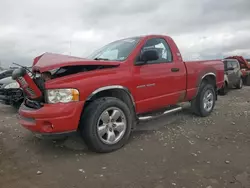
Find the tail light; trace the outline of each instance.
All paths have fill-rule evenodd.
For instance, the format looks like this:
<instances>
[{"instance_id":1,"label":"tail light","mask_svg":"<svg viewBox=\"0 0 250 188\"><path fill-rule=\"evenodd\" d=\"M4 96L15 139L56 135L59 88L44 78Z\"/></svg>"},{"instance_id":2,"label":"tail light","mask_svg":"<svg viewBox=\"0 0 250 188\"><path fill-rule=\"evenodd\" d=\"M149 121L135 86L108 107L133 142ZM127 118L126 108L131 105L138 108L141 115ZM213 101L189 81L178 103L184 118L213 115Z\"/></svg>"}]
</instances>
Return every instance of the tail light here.
<instances>
[{"instance_id":1,"label":"tail light","mask_svg":"<svg viewBox=\"0 0 250 188\"><path fill-rule=\"evenodd\" d=\"M12 78L18 82L20 86L23 90L27 96L29 98L34 100L38 100L42 97L42 93L36 84L25 69L23 68L18 69L14 70L12 74Z\"/></svg>"}]
</instances>

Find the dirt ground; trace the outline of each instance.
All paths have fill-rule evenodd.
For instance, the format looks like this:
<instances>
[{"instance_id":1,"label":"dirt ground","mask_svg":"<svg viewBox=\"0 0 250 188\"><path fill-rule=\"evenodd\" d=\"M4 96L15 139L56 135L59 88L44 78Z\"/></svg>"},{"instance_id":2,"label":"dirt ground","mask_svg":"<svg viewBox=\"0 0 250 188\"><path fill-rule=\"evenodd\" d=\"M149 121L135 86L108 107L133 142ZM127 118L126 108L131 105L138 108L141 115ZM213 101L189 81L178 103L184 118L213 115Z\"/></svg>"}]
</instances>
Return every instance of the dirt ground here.
<instances>
[{"instance_id":1,"label":"dirt ground","mask_svg":"<svg viewBox=\"0 0 250 188\"><path fill-rule=\"evenodd\" d=\"M15 110L8 106L0 105L0 188L91 188L114 188L169 188L173 187L182 188L194 188L198 187L213 188L235 188L250 188L250 87L245 87L241 90L232 90L227 96L219 97L214 111L210 117L200 118L191 114L188 108L177 114L167 116L138 126L138 130L134 132L129 143L123 148L115 152L107 154L96 154L88 151L80 138L76 137L61 143L37 139L28 131L23 128L17 123Z\"/></svg>"}]
</instances>

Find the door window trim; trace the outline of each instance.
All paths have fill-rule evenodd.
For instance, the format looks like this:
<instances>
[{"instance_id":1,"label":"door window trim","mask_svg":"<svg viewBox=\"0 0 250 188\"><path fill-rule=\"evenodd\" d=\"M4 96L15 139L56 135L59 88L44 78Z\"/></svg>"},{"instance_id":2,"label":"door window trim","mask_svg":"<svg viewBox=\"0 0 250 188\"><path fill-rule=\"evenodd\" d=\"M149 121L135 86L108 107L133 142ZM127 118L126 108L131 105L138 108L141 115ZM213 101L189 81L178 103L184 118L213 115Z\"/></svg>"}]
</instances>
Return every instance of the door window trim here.
<instances>
[{"instance_id":1,"label":"door window trim","mask_svg":"<svg viewBox=\"0 0 250 188\"><path fill-rule=\"evenodd\" d=\"M230 62L232 62L232 66L235 68L233 69L238 69L239 68L239 64L238 61L235 60ZM236 67L234 67L234 65L235 64Z\"/></svg>"},{"instance_id":2,"label":"door window trim","mask_svg":"<svg viewBox=\"0 0 250 188\"><path fill-rule=\"evenodd\" d=\"M168 43L165 39L166 38L160 37L155 37L151 38L147 40L146 41L143 45L141 49L140 50L139 54L136 55L138 56L136 56L134 64L136 64L137 61L139 56L140 56L141 52L143 48L147 42L148 41L154 39L160 39L164 41L165 41L166 44L169 51L169 53L171 56L171 61L161 62L163 61L157 62L159 61L151 61L146 63L145 65L149 65L160 64L167 63L171 63L175 62L173 61L174 57L173 59L173 54L169 44Z\"/></svg>"}]
</instances>

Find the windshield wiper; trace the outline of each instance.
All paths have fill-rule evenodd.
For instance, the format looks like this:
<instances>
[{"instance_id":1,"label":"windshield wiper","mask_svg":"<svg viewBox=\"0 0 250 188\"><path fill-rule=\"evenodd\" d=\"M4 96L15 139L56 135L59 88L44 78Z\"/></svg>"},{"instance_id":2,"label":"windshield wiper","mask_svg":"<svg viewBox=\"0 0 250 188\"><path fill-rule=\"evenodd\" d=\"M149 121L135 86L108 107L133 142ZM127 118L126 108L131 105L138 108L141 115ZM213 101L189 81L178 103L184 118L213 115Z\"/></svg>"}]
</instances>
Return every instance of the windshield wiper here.
<instances>
[{"instance_id":1,"label":"windshield wiper","mask_svg":"<svg viewBox=\"0 0 250 188\"><path fill-rule=\"evenodd\" d=\"M94 58L94 60L108 60L110 59L104 58Z\"/></svg>"}]
</instances>

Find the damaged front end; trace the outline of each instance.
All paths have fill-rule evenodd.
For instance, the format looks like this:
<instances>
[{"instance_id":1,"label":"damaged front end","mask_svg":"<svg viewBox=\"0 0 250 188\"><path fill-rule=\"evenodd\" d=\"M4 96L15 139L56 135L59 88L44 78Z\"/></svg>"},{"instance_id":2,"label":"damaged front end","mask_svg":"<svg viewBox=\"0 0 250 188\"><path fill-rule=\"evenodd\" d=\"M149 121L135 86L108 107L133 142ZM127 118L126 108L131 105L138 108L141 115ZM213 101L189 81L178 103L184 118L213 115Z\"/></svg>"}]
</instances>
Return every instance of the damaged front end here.
<instances>
[{"instance_id":1,"label":"damaged front end","mask_svg":"<svg viewBox=\"0 0 250 188\"><path fill-rule=\"evenodd\" d=\"M121 64L117 62L108 62L88 60L89 61L83 60L79 61L79 59L76 60L71 58L71 62L65 62L59 63L54 62L54 59L57 59L59 57L63 59L64 55L56 55L47 54L38 57L41 58L34 65L32 69L32 73L30 75L30 71L24 67L16 70L12 73L12 78L18 82L20 86L23 90L26 96L24 102L27 107L37 109L41 108L45 103L54 103L63 102L63 103L72 101L79 100L79 93L77 89L68 89L60 88L52 90L45 90L45 82L55 79L76 74L81 73L92 71L96 71L102 69L113 68L117 67ZM60 98L60 92L68 100L56 100L56 98ZM50 60L51 64L47 66L44 65ZM67 98L68 94L71 98Z\"/></svg>"},{"instance_id":2,"label":"damaged front end","mask_svg":"<svg viewBox=\"0 0 250 188\"><path fill-rule=\"evenodd\" d=\"M14 105L18 103L21 103L24 98L23 92L22 89L18 88L10 88L8 89L0 89L0 100L4 102L5 104L10 105Z\"/></svg>"},{"instance_id":3,"label":"damaged front end","mask_svg":"<svg viewBox=\"0 0 250 188\"><path fill-rule=\"evenodd\" d=\"M89 60L65 56L66 55L50 54L45 54L35 59L34 63L31 71L24 67L21 68L14 71L11 78L17 81L25 94L25 98L24 101L19 109L19 122L22 126L35 133L44 134L67 134L70 132L76 132L78 128L80 118L84 104L84 100L79 99L82 88L81 80L93 77L105 74L105 70L109 75L113 72L105 69L111 69L120 66L121 63L109 61ZM89 74L86 72L95 72L98 74Z\"/></svg>"},{"instance_id":4,"label":"damaged front end","mask_svg":"<svg viewBox=\"0 0 250 188\"><path fill-rule=\"evenodd\" d=\"M22 102L24 97L23 93L22 88L20 88L19 84L10 77L6 77L6 78L0 80L0 102L7 105L11 105L18 108L18 107Z\"/></svg>"}]
</instances>

